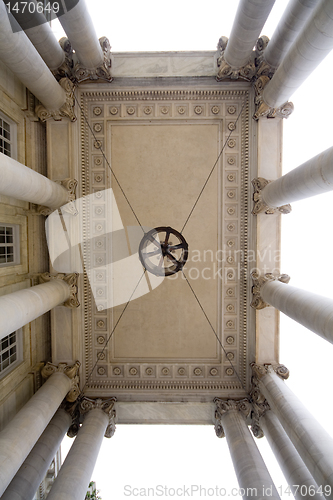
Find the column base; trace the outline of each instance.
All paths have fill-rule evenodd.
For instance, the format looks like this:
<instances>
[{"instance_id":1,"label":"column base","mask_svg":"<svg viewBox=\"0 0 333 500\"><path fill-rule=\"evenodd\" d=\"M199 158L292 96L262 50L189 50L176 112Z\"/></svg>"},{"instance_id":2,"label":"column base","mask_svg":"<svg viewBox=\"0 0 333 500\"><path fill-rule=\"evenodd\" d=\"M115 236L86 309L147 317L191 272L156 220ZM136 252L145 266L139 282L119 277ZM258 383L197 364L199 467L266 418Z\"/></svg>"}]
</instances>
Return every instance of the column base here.
<instances>
[{"instance_id":1,"label":"column base","mask_svg":"<svg viewBox=\"0 0 333 500\"><path fill-rule=\"evenodd\" d=\"M74 108L75 100L73 94L74 90L74 86L72 82L67 78L63 78L58 82L65 91L66 95L66 100L59 110L50 110L46 108L41 104L36 107L35 111L40 120L44 122L50 119L54 119L56 121L60 121L64 117L70 119L73 123L77 119L74 112Z\"/></svg>"},{"instance_id":2,"label":"column base","mask_svg":"<svg viewBox=\"0 0 333 500\"><path fill-rule=\"evenodd\" d=\"M254 188L254 192L253 197L254 205L252 210L252 214L256 215L259 213L271 214L278 213L286 214L290 213L292 209L290 204L285 205L278 207L269 207L262 198L261 191L271 182L273 182L260 177L252 180L252 184Z\"/></svg>"},{"instance_id":3,"label":"column base","mask_svg":"<svg viewBox=\"0 0 333 500\"><path fill-rule=\"evenodd\" d=\"M261 278L257 272L253 272L251 275L253 282L252 290L253 298L251 303L251 307L258 310L263 309L271 305L263 300L261 296L261 289L264 284L269 281L273 281L277 280L283 283L289 283L290 279L290 276L286 274L283 274L276 276L270 273L267 273L263 276Z\"/></svg>"}]
</instances>

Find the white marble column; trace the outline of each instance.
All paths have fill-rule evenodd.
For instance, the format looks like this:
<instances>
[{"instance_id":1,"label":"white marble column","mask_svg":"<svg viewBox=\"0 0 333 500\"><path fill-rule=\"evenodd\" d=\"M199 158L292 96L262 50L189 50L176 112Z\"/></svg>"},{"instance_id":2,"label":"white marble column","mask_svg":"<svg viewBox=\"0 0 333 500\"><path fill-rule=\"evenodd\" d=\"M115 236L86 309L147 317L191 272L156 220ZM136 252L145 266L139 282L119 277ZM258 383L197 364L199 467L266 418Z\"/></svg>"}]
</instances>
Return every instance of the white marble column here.
<instances>
[{"instance_id":1,"label":"white marble column","mask_svg":"<svg viewBox=\"0 0 333 500\"><path fill-rule=\"evenodd\" d=\"M319 154L288 173L276 180L270 183L261 190L262 201L269 207L279 207L286 204L333 190L333 146L325 151Z\"/></svg>"},{"instance_id":2,"label":"white marble column","mask_svg":"<svg viewBox=\"0 0 333 500\"><path fill-rule=\"evenodd\" d=\"M52 70L57 70L65 61L65 54L58 42L52 30L43 13L38 12L37 0L29 0L29 3L24 11L20 10L21 11L12 10L13 15L48 67Z\"/></svg>"},{"instance_id":3,"label":"white marble column","mask_svg":"<svg viewBox=\"0 0 333 500\"><path fill-rule=\"evenodd\" d=\"M324 491L325 485L330 485L333 489L333 440L330 436L319 424L307 409L303 405L292 392L287 385L277 374L280 372L285 379L287 370L283 367L279 366L276 374L272 366L253 365L253 370L254 374L258 379L258 386L261 392L268 402L272 410L278 418L283 427L317 484L322 486ZM332 494L328 498L332 498Z\"/></svg>"},{"instance_id":4,"label":"white marble column","mask_svg":"<svg viewBox=\"0 0 333 500\"><path fill-rule=\"evenodd\" d=\"M53 181L4 154L0 152L0 193L7 196L11 196L17 199L27 201L35 204L49 207L53 209L59 208L69 202L69 192L61 185Z\"/></svg>"},{"instance_id":5,"label":"white marble column","mask_svg":"<svg viewBox=\"0 0 333 500\"><path fill-rule=\"evenodd\" d=\"M43 314L56 306L66 303L70 306L77 306L79 303L74 303L75 299L74 295L77 291L76 285L77 275L59 275L59 279L51 279L50 281L25 289L5 295L0 297L0 317L7 319L0 322L0 339L15 331ZM69 303L73 299L73 304Z\"/></svg>"},{"instance_id":6,"label":"white marble column","mask_svg":"<svg viewBox=\"0 0 333 500\"><path fill-rule=\"evenodd\" d=\"M319 0L290 0L264 52L263 57L264 60L271 68L276 69L283 59L288 50L312 12L315 6L318 4Z\"/></svg>"},{"instance_id":7,"label":"white marble column","mask_svg":"<svg viewBox=\"0 0 333 500\"><path fill-rule=\"evenodd\" d=\"M271 305L302 325L333 344L333 300L292 286L277 280L268 280L260 287L260 297L264 303Z\"/></svg>"},{"instance_id":8,"label":"white marble column","mask_svg":"<svg viewBox=\"0 0 333 500\"><path fill-rule=\"evenodd\" d=\"M72 418L68 412L60 408L55 414L43 433L30 453L27 457L2 496L0 500L33 500L36 492L40 484L44 478L50 465L60 446L63 438L68 430L72 422Z\"/></svg>"},{"instance_id":9,"label":"white marble column","mask_svg":"<svg viewBox=\"0 0 333 500\"><path fill-rule=\"evenodd\" d=\"M225 434L239 485L242 490L242 495L243 499L248 499L267 500L267 498L276 499L280 498L265 464L248 427L245 420L251 411L251 405L247 400L239 401L230 400L226 401L216 398L215 401L217 408L216 414L219 416L222 427Z\"/></svg>"},{"instance_id":10,"label":"white marble column","mask_svg":"<svg viewBox=\"0 0 333 500\"><path fill-rule=\"evenodd\" d=\"M86 414L82 425L53 485L48 496L48 500L84 500L88 487L104 436L110 437L107 433L108 427L113 424L114 411L112 410L114 403L114 398L108 401L96 400L94 401L86 398L82 401L81 406Z\"/></svg>"},{"instance_id":11,"label":"white marble column","mask_svg":"<svg viewBox=\"0 0 333 500\"><path fill-rule=\"evenodd\" d=\"M5 64L19 79L42 103L47 109L54 110L59 110L66 104L66 94L64 90L58 83L26 35L23 31L13 33L8 17L6 8L4 3L0 1L0 58Z\"/></svg>"},{"instance_id":12,"label":"white marble column","mask_svg":"<svg viewBox=\"0 0 333 500\"><path fill-rule=\"evenodd\" d=\"M286 479L287 483L290 487L296 500L321 500L324 498L317 493L318 489L318 485L308 470L295 448L288 437L275 414L269 409L260 419L260 425L264 433ZM292 487L297 484L300 487Z\"/></svg>"},{"instance_id":13,"label":"white marble column","mask_svg":"<svg viewBox=\"0 0 333 500\"><path fill-rule=\"evenodd\" d=\"M247 64L250 58L259 35L274 4L275 0L241 0L239 4L227 46L224 53L224 58L227 64L233 68L237 69L241 68Z\"/></svg>"},{"instance_id":14,"label":"white marble column","mask_svg":"<svg viewBox=\"0 0 333 500\"><path fill-rule=\"evenodd\" d=\"M95 69L103 65L104 61L104 55L89 13L87 7L85 0L80 0L76 5L64 14L59 16L59 20L74 50L81 65L88 69Z\"/></svg>"},{"instance_id":15,"label":"white marble column","mask_svg":"<svg viewBox=\"0 0 333 500\"><path fill-rule=\"evenodd\" d=\"M263 102L261 106L271 108L278 108L287 101L291 96L327 55L333 47L333 2L330 0L322 0L313 11L296 40L292 45L272 78L265 87L262 94ZM320 88L320 75L318 78L318 88ZM258 109L257 115L260 116L262 110Z\"/></svg>"},{"instance_id":16,"label":"white marble column","mask_svg":"<svg viewBox=\"0 0 333 500\"><path fill-rule=\"evenodd\" d=\"M67 396L74 402L79 392L77 385L78 380L77 375L79 364L77 362L74 366L70 367L65 364L61 365L57 368L51 365L47 365L42 371L42 375L48 376L51 373L48 379L21 410L20 410L0 434L0 496L2 495L18 470L34 446L58 408L63 399Z\"/></svg>"}]
</instances>

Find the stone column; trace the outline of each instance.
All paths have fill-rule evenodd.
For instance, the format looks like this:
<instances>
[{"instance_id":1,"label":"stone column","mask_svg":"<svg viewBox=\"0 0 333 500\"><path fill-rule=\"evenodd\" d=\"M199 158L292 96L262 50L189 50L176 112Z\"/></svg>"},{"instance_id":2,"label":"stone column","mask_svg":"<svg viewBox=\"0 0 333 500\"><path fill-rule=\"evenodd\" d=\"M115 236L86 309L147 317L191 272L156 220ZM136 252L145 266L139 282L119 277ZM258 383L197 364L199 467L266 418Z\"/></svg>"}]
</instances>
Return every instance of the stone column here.
<instances>
[{"instance_id":1,"label":"stone column","mask_svg":"<svg viewBox=\"0 0 333 500\"><path fill-rule=\"evenodd\" d=\"M68 190L61 184L53 181L4 154L0 152L0 193L7 196L11 196L17 199L27 201L35 204L49 207L52 209L56 209L66 204L74 199L74 192L76 185L76 180L67 181Z\"/></svg>"},{"instance_id":2,"label":"stone column","mask_svg":"<svg viewBox=\"0 0 333 500\"><path fill-rule=\"evenodd\" d=\"M283 59L289 48L306 22L319 0L290 0L272 36L268 45L263 54L263 59L266 64L267 65L274 70L277 68ZM259 69L259 73L261 73L263 69Z\"/></svg>"},{"instance_id":3,"label":"stone column","mask_svg":"<svg viewBox=\"0 0 333 500\"><path fill-rule=\"evenodd\" d=\"M294 497L298 500L321 500L324 498L317 493L318 489L318 485L310 473L293 445L284 430L275 414L271 410L267 410L260 419L260 425L264 433L286 479L287 483L290 487ZM292 486L298 484L298 488Z\"/></svg>"},{"instance_id":4,"label":"stone column","mask_svg":"<svg viewBox=\"0 0 333 500\"><path fill-rule=\"evenodd\" d=\"M7 11L4 2L0 2L0 58L4 63L25 86L32 92L48 111L48 115L45 111L39 110L40 117L45 119L49 115L59 119L63 116L69 117L72 121L76 119L73 110L73 99L71 95L71 84L65 79L58 84L51 72L26 35L23 31L13 33L8 17Z\"/></svg>"},{"instance_id":5,"label":"stone column","mask_svg":"<svg viewBox=\"0 0 333 500\"><path fill-rule=\"evenodd\" d=\"M84 500L102 442L103 436L110 437L114 434L114 420L115 412L113 409L115 397L104 401L100 399L94 400L84 398L80 406L81 412L85 414L84 421L66 458L54 483L48 496L48 500Z\"/></svg>"},{"instance_id":6,"label":"stone column","mask_svg":"<svg viewBox=\"0 0 333 500\"><path fill-rule=\"evenodd\" d=\"M36 492L40 484L44 478L51 463L55 455L61 444L62 440L69 428L72 422L72 417L64 408L60 408L56 413L24 462L9 485L1 499L4 500L33 500Z\"/></svg>"},{"instance_id":7,"label":"stone column","mask_svg":"<svg viewBox=\"0 0 333 500\"><path fill-rule=\"evenodd\" d=\"M290 48L271 80L261 81L258 84L264 87L260 98L257 98L258 108L254 117L257 118L261 116L270 115L274 109L280 108L291 96L327 55L333 47L333 4L331 0L322 0L313 11L307 22L297 38Z\"/></svg>"},{"instance_id":8,"label":"stone column","mask_svg":"<svg viewBox=\"0 0 333 500\"><path fill-rule=\"evenodd\" d=\"M0 434L0 497L3 493L43 432L62 401L67 395L67 399L73 402L79 394L77 373L80 365L78 361L75 365L71 366L64 364L59 365L59 367L49 364L44 367L42 371L42 375L49 378L20 411L15 416Z\"/></svg>"},{"instance_id":9,"label":"stone column","mask_svg":"<svg viewBox=\"0 0 333 500\"><path fill-rule=\"evenodd\" d=\"M239 486L243 491L243 499L249 499L253 498L265 500L268 498L276 499L280 498L269 473L248 427L246 423L246 418L251 414L251 406L248 400L236 401L231 400L225 401L219 398L215 398L216 408L216 418L219 423L216 427L218 437L222 437L225 433L237 477Z\"/></svg>"},{"instance_id":10,"label":"stone column","mask_svg":"<svg viewBox=\"0 0 333 500\"><path fill-rule=\"evenodd\" d=\"M220 67L217 78L222 79L226 77L251 79L256 70L254 63L252 60L253 50L259 35L274 4L275 0L241 0L239 4L238 8L229 39L227 44L221 46L223 52L219 64Z\"/></svg>"},{"instance_id":11,"label":"stone column","mask_svg":"<svg viewBox=\"0 0 333 500\"><path fill-rule=\"evenodd\" d=\"M315 333L331 343L333 343L333 300L292 286L287 284L288 280L285 274L279 277L275 277L270 274L266 274L265 277L259 278L252 274L253 282L254 280L253 293L254 297L251 306L257 309L262 309L270 305L274 307Z\"/></svg>"},{"instance_id":12,"label":"stone column","mask_svg":"<svg viewBox=\"0 0 333 500\"><path fill-rule=\"evenodd\" d=\"M281 207L296 201L333 190L333 146L325 151L319 154L278 179L271 182L266 181L263 179L255 179L253 182L257 195L255 201L256 204L253 213L258 213L262 211L267 211L267 209Z\"/></svg>"},{"instance_id":13,"label":"stone column","mask_svg":"<svg viewBox=\"0 0 333 500\"><path fill-rule=\"evenodd\" d=\"M111 64L110 55L110 45L107 39L104 37L98 40L92 21L89 14L85 0L80 0L74 7L69 9L65 14L59 16L59 20L63 28L66 33L71 45L75 51L76 56L79 62L75 70L75 75L80 81L88 78L95 79L101 77L111 81L110 68Z\"/></svg>"},{"instance_id":14,"label":"stone column","mask_svg":"<svg viewBox=\"0 0 333 500\"><path fill-rule=\"evenodd\" d=\"M15 331L43 314L53 308L62 304L68 307L78 307L79 303L77 299L77 275L75 274L50 276L47 272L39 278L45 283L5 295L0 297L0 317L7 320L0 323L0 339Z\"/></svg>"},{"instance_id":15,"label":"stone column","mask_svg":"<svg viewBox=\"0 0 333 500\"><path fill-rule=\"evenodd\" d=\"M12 14L15 18L46 64L51 70L56 70L65 63L65 54L58 42L47 21L44 14L38 11L37 0L29 0L29 4L24 11L19 11L11 10Z\"/></svg>"},{"instance_id":16,"label":"stone column","mask_svg":"<svg viewBox=\"0 0 333 500\"><path fill-rule=\"evenodd\" d=\"M281 378L288 379L289 372L283 365L273 366L269 365L265 366L252 364L252 368L260 391L269 403L271 409L278 418L283 427L305 464L317 483L322 486L324 494L325 492L325 485L329 485L332 493L333 483L333 440L330 436L318 423L311 414L296 397ZM329 498L333 497L331 492Z\"/></svg>"}]
</instances>

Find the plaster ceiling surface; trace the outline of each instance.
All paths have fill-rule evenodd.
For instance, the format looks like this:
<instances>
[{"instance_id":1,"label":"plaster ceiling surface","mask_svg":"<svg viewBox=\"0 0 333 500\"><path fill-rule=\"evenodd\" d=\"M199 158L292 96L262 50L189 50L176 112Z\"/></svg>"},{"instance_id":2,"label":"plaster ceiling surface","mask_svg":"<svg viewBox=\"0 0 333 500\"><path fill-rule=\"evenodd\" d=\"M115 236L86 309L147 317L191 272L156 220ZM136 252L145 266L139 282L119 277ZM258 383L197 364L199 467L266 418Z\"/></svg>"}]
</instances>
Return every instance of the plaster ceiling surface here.
<instances>
[{"instance_id":1,"label":"plaster ceiling surface","mask_svg":"<svg viewBox=\"0 0 333 500\"><path fill-rule=\"evenodd\" d=\"M241 397L249 383L248 354L254 343L253 325L249 325L247 299L249 286L246 268L246 254L248 250L249 165L252 143L249 136L250 101L253 97L248 85L221 85L196 89L179 86L127 89L104 85L80 87L79 97L82 109L80 120L82 178L80 197L89 200L84 209L83 226L87 238L84 287L83 378L87 381L86 392L95 396L114 396L123 401L211 401L213 396ZM183 271L169 277L157 277L144 270L138 257L138 247L145 231L160 226L170 226L180 232L218 157L216 166L194 210L182 232L189 246L189 256ZM172 234L169 241L178 243Z\"/></svg>"}]
</instances>

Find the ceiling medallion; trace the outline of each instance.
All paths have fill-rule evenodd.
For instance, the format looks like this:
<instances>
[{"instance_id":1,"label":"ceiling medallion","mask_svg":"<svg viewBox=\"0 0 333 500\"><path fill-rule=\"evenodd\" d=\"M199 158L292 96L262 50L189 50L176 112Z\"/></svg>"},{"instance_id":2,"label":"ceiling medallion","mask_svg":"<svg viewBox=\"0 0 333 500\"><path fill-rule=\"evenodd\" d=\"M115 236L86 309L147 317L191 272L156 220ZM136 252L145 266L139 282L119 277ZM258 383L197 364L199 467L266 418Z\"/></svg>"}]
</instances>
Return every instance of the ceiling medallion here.
<instances>
[{"instance_id":1,"label":"ceiling medallion","mask_svg":"<svg viewBox=\"0 0 333 500\"><path fill-rule=\"evenodd\" d=\"M155 275L160 276L170 276L180 271L184 266L188 257L188 245L181 233L170 227L158 227L151 230L145 234L140 243L139 250L139 257L142 264L146 270ZM170 235L173 240L170 240Z\"/></svg>"}]
</instances>

